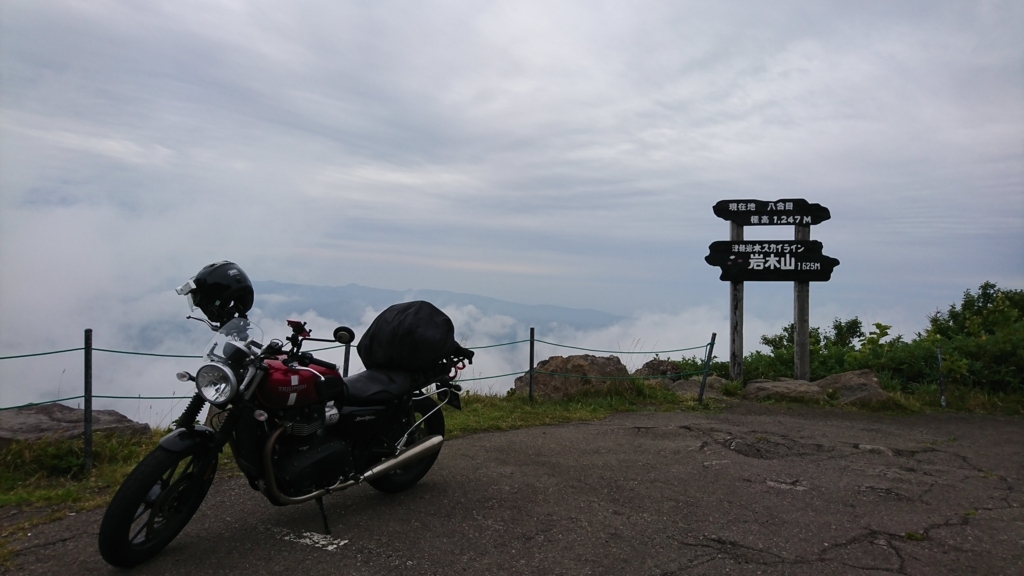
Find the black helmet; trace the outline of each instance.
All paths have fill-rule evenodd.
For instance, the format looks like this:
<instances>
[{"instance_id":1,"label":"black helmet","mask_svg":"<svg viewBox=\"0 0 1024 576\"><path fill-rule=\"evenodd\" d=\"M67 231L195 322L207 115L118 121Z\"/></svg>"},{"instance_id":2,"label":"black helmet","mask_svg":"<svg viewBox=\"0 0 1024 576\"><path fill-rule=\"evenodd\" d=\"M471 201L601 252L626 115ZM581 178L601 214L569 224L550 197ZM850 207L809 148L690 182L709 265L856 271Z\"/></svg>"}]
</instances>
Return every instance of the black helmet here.
<instances>
[{"instance_id":1,"label":"black helmet","mask_svg":"<svg viewBox=\"0 0 1024 576\"><path fill-rule=\"evenodd\" d=\"M223 324L237 316L243 317L252 307L254 300L254 291L251 282L246 274L237 264L227 261L221 261L206 266L191 280L176 290L179 295L188 295L190 307L199 308L211 322Z\"/></svg>"}]
</instances>

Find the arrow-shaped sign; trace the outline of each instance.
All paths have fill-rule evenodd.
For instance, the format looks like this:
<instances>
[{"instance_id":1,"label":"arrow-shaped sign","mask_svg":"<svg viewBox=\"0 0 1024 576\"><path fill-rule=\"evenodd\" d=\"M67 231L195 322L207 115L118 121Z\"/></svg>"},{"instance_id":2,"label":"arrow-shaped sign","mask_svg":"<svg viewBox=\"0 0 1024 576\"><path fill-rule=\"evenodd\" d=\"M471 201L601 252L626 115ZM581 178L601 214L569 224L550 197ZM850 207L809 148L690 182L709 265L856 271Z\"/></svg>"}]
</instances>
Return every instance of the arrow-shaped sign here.
<instances>
[{"instance_id":1,"label":"arrow-shaped sign","mask_svg":"<svg viewBox=\"0 0 1024 576\"><path fill-rule=\"evenodd\" d=\"M798 282L829 281L834 268L840 264L839 260L822 254L822 242L813 240L795 240L781 241L772 241L715 241L709 247L710 253L705 259L708 264L721 267L722 273L719 280L736 282L753 281L777 281Z\"/></svg>"}]
</instances>

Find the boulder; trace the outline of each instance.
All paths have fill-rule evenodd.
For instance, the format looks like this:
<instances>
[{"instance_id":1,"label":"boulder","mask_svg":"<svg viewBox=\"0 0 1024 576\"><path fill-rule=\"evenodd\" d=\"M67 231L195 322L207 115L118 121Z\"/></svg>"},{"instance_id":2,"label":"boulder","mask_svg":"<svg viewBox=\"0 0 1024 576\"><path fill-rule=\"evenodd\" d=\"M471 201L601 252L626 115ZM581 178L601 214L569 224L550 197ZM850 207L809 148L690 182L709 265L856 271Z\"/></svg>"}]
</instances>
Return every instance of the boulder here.
<instances>
[{"instance_id":1,"label":"boulder","mask_svg":"<svg viewBox=\"0 0 1024 576\"><path fill-rule=\"evenodd\" d=\"M869 404L887 399L889 395L881 389L877 375L871 369L866 369L832 375L814 382L815 385L821 389L823 394L827 394L830 389L838 393L841 404Z\"/></svg>"},{"instance_id":2,"label":"boulder","mask_svg":"<svg viewBox=\"0 0 1024 576\"><path fill-rule=\"evenodd\" d=\"M670 382L674 382L681 379L679 366L675 363L671 361L662 359L652 359L646 363L632 374L636 376L648 378L655 376L663 376Z\"/></svg>"},{"instance_id":3,"label":"boulder","mask_svg":"<svg viewBox=\"0 0 1024 576\"><path fill-rule=\"evenodd\" d=\"M791 380L779 382L767 380L750 380L743 391L743 398L751 400L771 399L778 400L816 403L825 401L825 395L821 388L810 382L802 380Z\"/></svg>"},{"instance_id":4,"label":"boulder","mask_svg":"<svg viewBox=\"0 0 1024 576\"><path fill-rule=\"evenodd\" d=\"M586 354L563 357L555 356L541 361L536 365L534 373L534 394L539 397L564 398L582 390L601 387L629 376L628 370L617 356L601 357ZM529 394L529 372L515 379L515 388L518 394ZM613 380L601 380L611 376Z\"/></svg>"},{"instance_id":5,"label":"boulder","mask_svg":"<svg viewBox=\"0 0 1024 576\"><path fill-rule=\"evenodd\" d=\"M82 436L84 432L84 410L54 403L15 409L0 412L0 451L16 440L36 440L48 437L63 438L69 439ZM116 432L130 434L145 435L150 433L151 429L149 425L136 422L113 410L93 410L93 432Z\"/></svg>"},{"instance_id":6,"label":"boulder","mask_svg":"<svg viewBox=\"0 0 1024 576\"><path fill-rule=\"evenodd\" d=\"M708 374L706 385L706 390L711 390L720 391L723 385L730 381L726 379L715 375ZM698 388L702 379L701 375L691 377L686 381L691 382L697 382Z\"/></svg>"}]
</instances>

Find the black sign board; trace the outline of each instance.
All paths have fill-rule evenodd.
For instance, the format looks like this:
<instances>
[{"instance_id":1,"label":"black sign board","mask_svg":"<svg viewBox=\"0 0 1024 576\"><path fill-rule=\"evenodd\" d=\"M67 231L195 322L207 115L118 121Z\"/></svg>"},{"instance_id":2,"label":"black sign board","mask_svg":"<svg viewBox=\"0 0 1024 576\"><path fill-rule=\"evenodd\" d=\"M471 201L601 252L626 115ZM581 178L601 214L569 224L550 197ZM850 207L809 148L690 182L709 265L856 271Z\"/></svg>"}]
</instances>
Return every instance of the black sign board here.
<instances>
[{"instance_id":1,"label":"black sign board","mask_svg":"<svg viewBox=\"0 0 1024 576\"><path fill-rule=\"evenodd\" d=\"M816 203L812 204L803 199L783 199L774 201L756 200L747 200L723 200L716 203L713 209L716 216L742 226L783 225L814 225L830 219L830 210Z\"/></svg>"},{"instance_id":2,"label":"black sign board","mask_svg":"<svg viewBox=\"0 0 1024 576\"><path fill-rule=\"evenodd\" d=\"M720 280L734 282L757 281L816 282L829 281L834 268L840 264L839 260L822 254L822 242L810 240L766 241L752 241L715 241L709 247L710 253L705 259L708 264L721 267Z\"/></svg>"}]
</instances>

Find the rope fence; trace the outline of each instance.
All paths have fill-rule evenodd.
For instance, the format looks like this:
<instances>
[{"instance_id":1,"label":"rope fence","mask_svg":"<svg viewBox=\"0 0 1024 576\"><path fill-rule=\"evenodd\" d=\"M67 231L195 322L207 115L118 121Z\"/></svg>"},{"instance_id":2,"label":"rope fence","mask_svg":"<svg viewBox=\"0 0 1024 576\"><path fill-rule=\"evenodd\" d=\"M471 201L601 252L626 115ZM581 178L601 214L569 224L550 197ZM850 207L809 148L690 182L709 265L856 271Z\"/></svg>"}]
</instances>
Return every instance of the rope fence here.
<instances>
[{"instance_id":1,"label":"rope fence","mask_svg":"<svg viewBox=\"0 0 1024 576\"><path fill-rule=\"evenodd\" d=\"M131 355L156 357L173 358L202 359L202 356L196 355L179 355L171 354L153 353L139 352L115 350L99 348L93 348L93 351L103 352L116 354Z\"/></svg>"},{"instance_id":2,"label":"rope fence","mask_svg":"<svg viewBox=\"0 0 1024 576\"><path fill-rule=\"evenodd\" d=\"M625 351L607 350L593 349L573 346L545 341L537 338L536 342L550 345L558 347L584 351L603 353L620 354L663 354L704 349L708 346L703 345L686 348L657 351Z\"/></svg>"},{"instance_id":3,"label":"rope fence","mask_svg":"<svg viewBox=\"0 0 1024 576\"><path fill-rule=\"evenodd\" d=\"M625 380L648 379L672 379L673 377L680 378L693 375L702 374L703 370L671 374L641 375L615 376L602 376L548 372L535 369L534 374L541 374L558 377L569 377L590 380Z\"/></svg>"},{"instance_id":4,"label":"rope fence","mask_svg":"<svg viewBox=\"0 0 1024 576\"><path fill-rule=\"evenodd\" d=\"M51 355L84 350L85 349L81 347L45 352L18 355L6 356L0 356L0 360L4 360Z\"/></svg>"},{"instance_id":5,"label":"rope fence","mask_svg":"<svg viewBox=\"0 0 1024 576\"><path fill-rule=\"evenodd\" d=\"M537 343L563 348L582 351L609 354L633 354L656 355L701 350L708 351L711 344L668 350L645 351L641 350L614 350L596 349L569 345L532 338L466 348L474 351L530 343L532 348ZM581 374L567 374L534 370L531 353L531 364L528 370L495 375L466 378L459 378L459 382L481 381L530 374L541 374L557 377L568 377L601 380L613 380L679 378L701 374L704 370L661 375L611 376L598 377ZM92 347L90 351L124 355L166 358L201 359L203 356L132 351ZM52 355L88 350L85 346L45 352L0 356L0 361ZM174 396L134 396L100 395L91 394L90 398L103 399L142 400L178 400L184 397ZM0 407L0 411L37 406L85 398L85 394L70 397L23 404L15 406ZM351 345L341 344L309 350L309 353L342 348L346 348ZM532 381L530 397L533 398Z\"/></svg>"},{"instance_id":6,"label":"rope fence","mask_svg":"<svg viewBox=\"0 0 1024 576\"><path fill-rule=\"evenodd\" d=\"M632 350L628 351L592 349L540 340L535 337L535 329L530 327L530 338L468 348L472 350L481 350L529 343L529 369L505 374L458 379L459 382L482 381L521 375L527 376L529 381L529 400L534 402L534 375L539 374L556 377L568 377L592 380L613 380L669 378L703 374L697 402L702 403L707 376L716 336L713 332L710 342L706 345L668 350L652 351ZM597 376L548 372L535 369L534 354L537 343L568 349L606 354L635 354L656 355L704 349L703 370L662 375L640 376ZM14 406L0 407L0 412L74 400L85 399L85 467L87 472L92 466L92 399L134 400L182 400L188 396L143 396L93 395L92 390L92 352L98 352L121 355L166 358L199 359L203 356L130 351L92 347L92 329L85 329L85 346L45 352L0 356L0 361L46 356L80 351L84 351L84 394ZM346 349L342 375L348 377L350 343L308 350L314 352L342 348Z\"/></svg>"}]
</instances>

